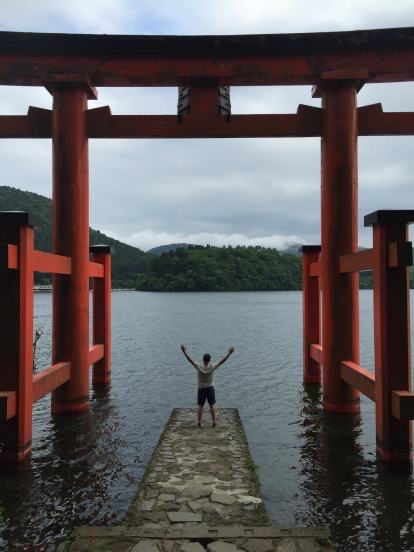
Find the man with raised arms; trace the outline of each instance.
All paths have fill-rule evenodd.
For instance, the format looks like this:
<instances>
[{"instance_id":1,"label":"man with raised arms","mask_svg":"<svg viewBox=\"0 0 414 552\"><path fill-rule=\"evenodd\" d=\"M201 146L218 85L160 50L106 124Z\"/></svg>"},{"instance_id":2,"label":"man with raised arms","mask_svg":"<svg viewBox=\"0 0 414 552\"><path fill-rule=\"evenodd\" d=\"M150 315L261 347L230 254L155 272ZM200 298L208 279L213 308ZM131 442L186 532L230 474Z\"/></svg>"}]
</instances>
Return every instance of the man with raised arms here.
<instances>
[{"instance_id":1,"label":"man with raised arms","mask_svg":"<svg viewBox=\"0 0 414 552\"><path fill-rule=\"evenodd\" d=\"M187 359L196 369L198 373L198 427L201 427L201 421L204 405L206 400L208 401L210 408L213 424L213 428L217 427L215 405L216 401L215 397L214 380L214 371L225 362L235 350L232 346L226 356L222 358L218 363L211 364L211 354L204 354L202 365L196 362L187 354L185 345L181 345L181 349Z\"/></svg>"}]
</instances>

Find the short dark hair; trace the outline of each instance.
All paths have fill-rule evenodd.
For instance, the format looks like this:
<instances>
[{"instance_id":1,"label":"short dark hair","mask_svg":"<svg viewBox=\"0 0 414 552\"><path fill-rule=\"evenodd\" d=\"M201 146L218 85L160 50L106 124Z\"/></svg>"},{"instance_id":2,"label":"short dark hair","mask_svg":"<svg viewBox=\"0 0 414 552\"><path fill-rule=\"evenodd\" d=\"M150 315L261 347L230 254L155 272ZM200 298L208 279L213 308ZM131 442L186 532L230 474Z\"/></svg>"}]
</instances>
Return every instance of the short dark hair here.
<instances>
[{"instance_id":1,"label":"short dark hair","mask_svg":"<svg viewBox=\"0 0 414 552\"><path fill-rule=\"evenodd\" d=\"M209 363L211 359L211 355L209 354L204 354L203 359L203 361L207 363L208 361Z\"/></svg>"}]
</instances>

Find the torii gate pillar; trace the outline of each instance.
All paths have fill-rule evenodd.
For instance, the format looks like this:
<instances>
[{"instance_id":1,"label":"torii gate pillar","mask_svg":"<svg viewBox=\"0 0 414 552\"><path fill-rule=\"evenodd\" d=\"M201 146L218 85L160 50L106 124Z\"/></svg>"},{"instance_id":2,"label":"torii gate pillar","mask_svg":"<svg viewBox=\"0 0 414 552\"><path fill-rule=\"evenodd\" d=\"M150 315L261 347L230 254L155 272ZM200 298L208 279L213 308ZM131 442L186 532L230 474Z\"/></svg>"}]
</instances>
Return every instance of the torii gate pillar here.
<instances>
[{"instance_id":1,"label":"torii gate pillar","mask_svg":"<svg viewBox=\"0 0 414 552\"><path fill-rule=\"evenodd\" d=\"M322 94L323 126L321 148L321 242L322 282L322 339L323 361L323 404L325 409L336 412L351 413L359 412L360 408L359 392L340 378L340 362L345 360L359 364L359 325L358 274L340 274L339 269L339 256L358 251L358 197L357 148L358 127L357 122L357 84L355 80L336 80L323 82L321 89Z\"/></svg>"},{"instance_id":2,"label":"torii gate pillar","mask_svg":"<svg viewBox=\"0 0 414 552\"><path fill-rule=\"evenodd\" d=\"M63 82L59 79L45 85L53 93L53 123L52 128L53 150L53 209L52 213L53 243L53 253L71 258L71 275L53 275L53 334L52 363L67 361L71 363L71 377L68 382L54 390L52 394L52 413L76 412L88 409L89 405L89 189L88 144L86 132L86 120L87 100L93 90L86 82Z\"/></svg>"}]
</instances>

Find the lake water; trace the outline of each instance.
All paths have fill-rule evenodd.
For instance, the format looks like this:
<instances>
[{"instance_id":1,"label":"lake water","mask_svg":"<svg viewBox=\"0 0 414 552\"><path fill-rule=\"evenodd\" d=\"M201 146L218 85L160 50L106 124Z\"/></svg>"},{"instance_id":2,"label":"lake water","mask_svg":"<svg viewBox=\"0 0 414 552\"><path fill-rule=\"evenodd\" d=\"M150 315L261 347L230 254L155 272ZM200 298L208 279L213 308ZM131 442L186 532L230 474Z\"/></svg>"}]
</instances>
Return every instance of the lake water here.
<instances>
[{"instance_id":1,"label":"lake water","mask_svg":"<svg viewBox=\"0 0 414 552\"><path fill-rule=\"evenodd\" d=\"M31 458L16 466L0 466L0 505L5 508L0 540L0 548L7 550L53 550L75 526L83 524L119 524L133 498L155 446L173 407L194 407L196 400L196 372L183 356L179 344L185 343L191 356L200 361L204 352L211 352L214 362L223 356L232 344L237 351L216 373L215 383L218 407L238 407L245 428L254 461L258 464L263 493L273 525L329 525L338 551L410 551L414 549L414 476L408 471L387 471L375 455L374 403L362 396L361 415L348 417L322 412L320 388L302 384L302 315L301 292L175 293L113 292L112 341L112 383L108 390L90 390L90 411L73 417L53 418L50 414L50 395L35 403L33 415L33 452ZM43 330L36 357L39 370L51 365L51 294L35 294L35 327ZM373 370L373 312L371 291L360 291L361 339L361 365Z\"/></svg>"}]
</instances>

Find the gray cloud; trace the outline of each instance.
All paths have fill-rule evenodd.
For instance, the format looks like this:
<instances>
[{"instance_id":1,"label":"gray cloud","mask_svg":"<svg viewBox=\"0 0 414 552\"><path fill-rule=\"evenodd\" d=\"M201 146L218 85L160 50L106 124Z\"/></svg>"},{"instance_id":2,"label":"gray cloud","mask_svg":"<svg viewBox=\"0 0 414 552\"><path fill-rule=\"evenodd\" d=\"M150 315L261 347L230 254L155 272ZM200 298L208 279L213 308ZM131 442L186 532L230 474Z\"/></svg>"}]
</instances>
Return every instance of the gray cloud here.
<instances>
[{"instance_id":1,"label":"gray cloud","mask_svg":"<svg viewBox=\"0 0 414 552\"><path fill-rule=\"evenodd\" d=\"M144 249L171 241L185 241L216 244L235 243L270 245L280 247L293 239L316 244L320 241L320 144L318 139L238 140L90 140L90 222L92 226ZM414 6L412 2L399 2L398 9L384 1L322 3L305 1L287 2L243 2L237 1L198 3L188 1L150 2L113 1L32 2L23 0L3 7L0 22L1 29L59 32L82 32L184 34L282 32L299 32L414 25ZM361 245L371 245L371 229L363 229L363 215L379 208L400 208L414 205L412 137L361 138L359 142L359 224ZM1 183L51 196L51 145L49 141L3 140L0 147ZM294 113L299 103L320 106L320 100L311 100L309 87L250 87L231 89L233 113ZM99 101L90 103L90 108L108 104L116 114L176 114L177 89L99 89ZM358 96L359 105L381 102L387 111L413 111L414 83L382 85L366 85ZM43 89L0 87L0 114L23 114L29 105L51 108L51 96Z\"/></svg>"}]
</instances>

